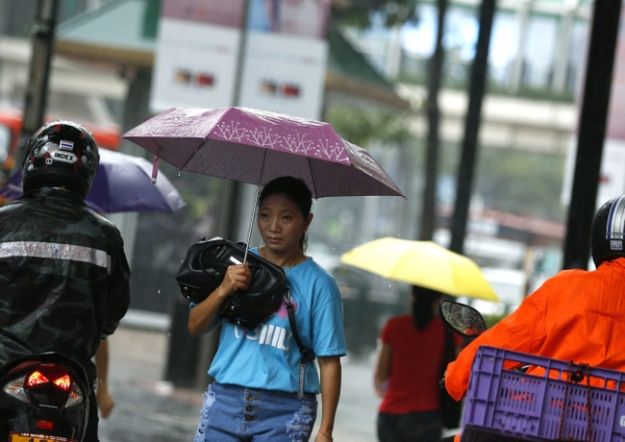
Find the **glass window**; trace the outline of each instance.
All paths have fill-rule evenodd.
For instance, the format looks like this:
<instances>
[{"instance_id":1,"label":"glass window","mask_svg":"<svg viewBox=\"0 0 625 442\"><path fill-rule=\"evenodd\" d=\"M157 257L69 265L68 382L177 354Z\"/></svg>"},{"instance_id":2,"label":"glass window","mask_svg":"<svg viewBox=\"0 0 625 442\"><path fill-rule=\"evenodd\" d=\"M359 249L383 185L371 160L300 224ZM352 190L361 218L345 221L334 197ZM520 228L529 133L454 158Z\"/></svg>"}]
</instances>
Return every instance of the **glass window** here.
<instances>
[{"instance_id":1,"label":"glass window","mask_svg":"<svg viewBox=\"0 0 625 442\"><path fill-rule=\"evenodd\" d=\"M9 151L9 147L11 142L11 133L10 129L6 125L0 124L0 163L6 160Z\"/></svg>"},{"instance_id":2,"label":"glass window","mask_svg":"<svg viewBox=\"0 0 625 442\"><path fill-rule=\"evenodd\" d=\"M583 78L583 74L585 70L586 57L589 37L589 25L587 22L577 21L573 27L572 40L570 44L569 61L569 72L567 76L567 89L573 91L578 95L581 95L581 91Z\"/></svg>"},{"instance_id":3,"label":"glass window","mask_svg":"<svg viewBox=\"0 0 625 442\"><path fill-rule=\"evenodd\" d=\"M495 13L490 44L489 61L489 74L497 83L504 87L510 85L510 77L516 58L516 51L519 45L519 34L518 19L515 14L505 11Z\"/></svg>"},{"instance_id":4,"label":"glass window","mask_svg":"<svg viewBox=\"0 0 625 442\"><path fill-rule=\"evenodd\" d=\"M550 87L551 78L555 56L555 51L558 22L556 17L535 16L530 18L526 37L524 59L525 63L524 76L523 84L532 87Z\"/></svg>"}]
</instances>

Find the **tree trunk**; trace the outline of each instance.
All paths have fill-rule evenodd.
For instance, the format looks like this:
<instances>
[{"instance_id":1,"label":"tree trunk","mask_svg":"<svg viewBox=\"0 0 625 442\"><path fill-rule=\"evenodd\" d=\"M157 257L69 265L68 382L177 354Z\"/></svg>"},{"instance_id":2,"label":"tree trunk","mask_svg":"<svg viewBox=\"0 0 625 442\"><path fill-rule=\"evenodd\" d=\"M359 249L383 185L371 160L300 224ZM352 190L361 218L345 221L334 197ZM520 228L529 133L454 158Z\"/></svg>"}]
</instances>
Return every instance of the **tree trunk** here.
<instances>
[{"instance_id":1,"label":"tree trunk","mask_svg":"<svg viewBox=\"0 0 625 442\"><path fill-rule=\"evenodd\" d=\"M424 240L432 240L436 222L436 193L439 157L439 132L440 112L438 102L438 97L440 89L445 55L443 44L444 26L448 0L437 0L438 10L438 17L437 32L434 52L429 62L427 111L428 127L425 169L425 180L419 239Z\"/></svg>"},{"instance_id":2,"label":"tree trunk","mask_svg":"<svg viewBox=\"0 0 625 442\"><path fill-rule=\"evenodd\" d=\"M480 9L480 25L474 61L472 65L469 89L469 101L465 121L465 129L461 155L458 170L455 205L452 222L450 249L458 253L463 253L473 182L473 177L477 154L478 138L481 116L481 107L485 90L487 76L488 58L492 26L496 4L496 0L483 0Z\"/></svg>"},{"instance_id":3,"label":"tree trunk","mask_svg":"<svg viewBox=\"0 0 625 442\"><path fill-rule=\"evenodd\" d=\"M617 1L596 1L594 7L582 104L579 119L579 128L577 140L577 150L572 190L568 214L567 227L563 255L563 268L586 268L589 256L591 226L595 211L598 186L611 89L613 69L621 11L621 0Z\"/></svg>"},{"instance_id":4,"label":"tree trunk","mask_svg":"<svg viewBox=\"0 0 625 442\"><path fill-rule=\"evenodd\" d=\"M47 105L49 79L54 45L58 6L58 0L39 0L37 4L36 18L31 30L32 40L32 51L29 68L29 75L26 87L23 116L23 122L18 150L16 153L13 174L21 167L25 152L26 142L39 128L43 123Z\"/></svg>"}]
</instances>

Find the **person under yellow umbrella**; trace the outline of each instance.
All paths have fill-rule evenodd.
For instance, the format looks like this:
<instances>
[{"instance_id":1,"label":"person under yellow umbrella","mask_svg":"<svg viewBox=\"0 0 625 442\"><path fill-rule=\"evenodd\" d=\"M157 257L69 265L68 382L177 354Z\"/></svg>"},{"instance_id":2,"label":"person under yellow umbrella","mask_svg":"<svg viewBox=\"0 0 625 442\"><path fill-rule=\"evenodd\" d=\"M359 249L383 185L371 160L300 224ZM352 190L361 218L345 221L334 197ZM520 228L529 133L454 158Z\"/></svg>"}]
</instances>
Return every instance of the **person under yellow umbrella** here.
<instances>
[{"instance_id":1,"label":"person under yellow umbrella","mask_svg":"<svg viewBox=\"0 0 625 442\"><path fill-rule=\"evenodd\" d=\"M380 334L374 378L375 391L381 399L377 420L377 435L380 442L409 440L430 441L439 441L443 427L454 428L458 426L460 407L459 403L449 409L443 408L444 394L439 385L445 366L455 358L463 343L450 334L437 314L440 299L446 295L471 297L497 301L497 296L474 261L464 256L450 251L431 241L414 241L388 237L369 242L352 249L341 256L342 262L386 278L411 284L412 292L411 313L392 317L385 323ZM444 401L448 405L454 401Z\"/></svg>"},{"instance_id":2,"label":"person under yellow umbrella","mask_svg":"<svg viewBox=\"0 0 625 442\"><path fill-rule=\"evenodd\" d=\"M443 410L441 395L443 391L439 385L444 368L459 352L462 340L455 340L438 315L438 304L443 294L437 291L413 285L411 313L391 317L384 325L380 334L374 377L374 390L381 400L378 410L376 427L378 440L382 442L411 441L438 442L442 436L442 427L457 428L460 412L460 403L454 403L454 417L451 424L449 410Z\"/></svg>"}]
</instances>

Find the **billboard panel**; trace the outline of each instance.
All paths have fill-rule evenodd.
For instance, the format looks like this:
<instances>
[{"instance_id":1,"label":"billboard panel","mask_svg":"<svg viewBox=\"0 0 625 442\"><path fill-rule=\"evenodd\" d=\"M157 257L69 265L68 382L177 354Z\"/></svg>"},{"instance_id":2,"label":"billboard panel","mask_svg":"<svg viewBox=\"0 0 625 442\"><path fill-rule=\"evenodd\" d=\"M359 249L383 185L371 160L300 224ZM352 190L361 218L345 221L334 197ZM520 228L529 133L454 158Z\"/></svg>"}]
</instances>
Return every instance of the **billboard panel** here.
<instances>
[{"instance_id":1,"label":"billboard panel","mask_svg":"<svg viewBox=\"0 0 625 442\"><path fill-rule=\"evenodd\" d=\"M323 101L323 90L327 58L327 44L325 38L327 31L329 12L329 2L325 0L250 0L247 19L248 35L244 65L240 104L244 106L263 109L316 119L321 117Z\"/></svg>"},{"instance_id":2,"label":"billboard panel","mask_svg":"<svg viewBox=\"0 0 625 442\"><path fill-rule=\"evenodd\" d=\"M232 104L237 66L237 56L240 43L244 0L230 0L226 2L198 0L164 0L153 73L153 80L151 96L151 111L158 112L174 106L195 107L224 107Z\"/></svg>"},{"instance_id":3,"label":"billboard panel","mask_svg":"<svg viewBox=\"0 0 625 442\"><path fill-rule=\"evenodd\" d=\"M326 36L329 16L329 0L232 0L225 2L214 0L164 0L154 69L151 102L152 111L157 112L175 106L211 108L238 105L285 113L310 118L321 118L327 54ZM241 31L246 3L248 7L245 36ZM242 65L237 67L239 49L245 50ZM242 77L237 81L239 70ZM233 102L238 95L238 103Z\"/></svg>"},{"instance_id":4,"label":"billboard panel","mask_svg":"<svg viewBox=\"0 0 625 442\"><path fill-rule=\"evenodd\" d=\"M284 38L271 34L256 33L248 42L247 56L245 60L241 94L241 106L264 109L302 117L317 119L321 117L327 51L325 42L307 39Z\"/></svg>"}]
</instances>

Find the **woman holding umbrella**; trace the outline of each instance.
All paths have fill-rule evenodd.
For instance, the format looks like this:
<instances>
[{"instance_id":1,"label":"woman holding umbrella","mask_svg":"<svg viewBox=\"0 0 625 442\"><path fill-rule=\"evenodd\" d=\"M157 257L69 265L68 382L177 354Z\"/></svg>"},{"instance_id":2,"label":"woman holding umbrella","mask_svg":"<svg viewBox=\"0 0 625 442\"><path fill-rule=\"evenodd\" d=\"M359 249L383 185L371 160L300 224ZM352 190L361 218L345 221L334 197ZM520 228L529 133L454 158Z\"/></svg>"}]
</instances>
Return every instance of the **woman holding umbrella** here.
<instances>
[{"instance_id":1,"label":"woman holding umbrella","mask_svg":"<svg viewBox=\"0 0 625 442\"><path fill-rule=\"evenodd\" d=\"M311 348L317 358L320 371L319 375L313 361L306 363L303 378L300 377L300 356L284 306L256 330L246 330L223 320L218 350L209 369L209 375L216 379L207 390L195 442L252 440L257 441L306 441L310 437L316 417L317 403L316 394L321 393L322 415L318 433L314 440L318 442L331 441L341 382L340 357L346 354L340 293L333 278L305 254L305 235L313 216L311 212L312 193L302 180L291 177L279 177L266 184L259 196L257 223L264 245L251 251L284 269L295 308L297 331L305 345ZM246 290L252 274L246 264L230 266L221 284L205 300L190 309L188 328L193 336L211 330L217 321L217 314L224 301L237 290ZM303 395L298 395L300 381L304 382Z\"/></svg>"}]
</instances>

